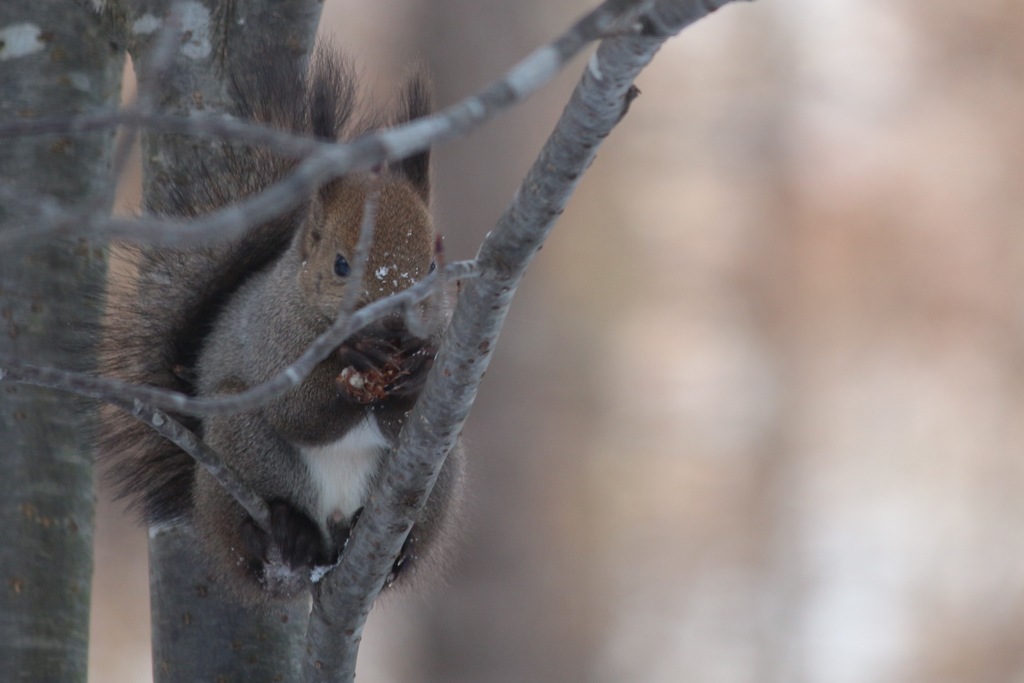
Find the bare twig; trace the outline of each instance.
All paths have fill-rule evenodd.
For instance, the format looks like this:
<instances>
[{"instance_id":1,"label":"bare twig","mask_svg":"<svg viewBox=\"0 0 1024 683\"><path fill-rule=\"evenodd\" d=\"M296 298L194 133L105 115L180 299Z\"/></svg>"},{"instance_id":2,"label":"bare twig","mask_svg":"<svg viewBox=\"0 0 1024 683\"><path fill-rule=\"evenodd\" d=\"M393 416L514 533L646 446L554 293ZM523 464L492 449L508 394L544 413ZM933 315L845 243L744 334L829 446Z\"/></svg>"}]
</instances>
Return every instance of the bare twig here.
<instances>
[{"instance_id":1,"label":"bare twig","mask_svg":"<svg viewBox=\"0 0 1024 683\"><path fill-rule=\"evenodd\" d=\"M337 567L316 588L307 639L309 650L305 668L305 681L352 681L365 619L435 481L446 456L455 445L493 351L509 305L523 273L563 209L577 181L591 163L602 140L622 117L633 79L651 59L666 38L730 0L661 0L642 15L643 34L605 40L588 66L570 102L508 210L484 242L478 255L482 274L465 287L423 392L402 432L396 454L391 458L381 483L366 506Z\"/></svg>"},{"instance_id":2,"label":"bare twig","mask_svg":"<svg viewBox=\"0 0 1024 683\"><path fill-rule=\"evenodd\" d=\"M413 336L424 338L429 335L428 328L428 323L442 314L442 306L446 299L450 278L449 271L446 265L443 236L438 235L435 239L434 262L433 266L438 274L438 283L430 297L426 307L407 305L402 307L402 317L406 328Z\"/></svg>"},{"instance_id":3,"label":"bare twig","mask_svg":"<svg viewBox=\"0 0 1024 683\"><path fill-rule=\"evenodd\" d=\"M373 240L381 187L380 176L375 173L370 176L368 189L362 211L359 237L353 255L353 262L349 279L356 285L347 287L344 293L336 321L348 321L357 308L363 290L366 267L369 261Z\"/></svg>"},{"instance_id":4,"label":"bare twig","mask_svg":"<svg viewBox=\"0 0 1024 683\"><path fill-rule=\"evenodd\" d=\"M341 317L294 362L268 381L243 392L219 397L199 398L161 388L137 385L80 373L26 363L17 358L0 356L0 379L50 388L114 402L118 399L138 400L155 408L178 414L201 416L232 414L253 410L281 396L304 380L314 368L350 336L395 310L403 311L432 296L441 281L439 274L435 272L407 289L364 306L347 317ZM475 261L464 261L450 264L444 269L448 278L466 281L476 276L477 269Z\"/></svg>"},{"instance_id":5,"label":"bare twig","mask_svg":"<svg viewBox=\"0 0 1024 683\"><path fill-rule=\"evenodd\" d=\"M108 396L97 396L117 406L151 427L180 448L206 469L231 496L243 507L253 520L264 531L270 534L270 515L265 501L248 486L236 470L223 461L221 457L194 433L172 417L138 400L129 400Z\"/></svg>"},{"instance_id":6,"label":"bare twig","mask_svg":"<svg viewBox=\"0 0 1024 683\"><path fill-rule=\"evenodd\" d=\"M169 415L137 399L127 398L90 384L75 381L74 376L89 378L78 374L25 366L25 368L0 368L0 380L8 379L13 381L60 389L83 396L103 400L123 410L144 423L178 446L209 471L212 476L239 502L262 529L269 532L269 512L264 501L250 489L237 472L223 461L220 456L191 431ZM39 370L38 381L31 380Z\"/></svg>"},{"instance_id":7,"label":"bare twig","mask_svg":"<svg viewBox=\"0 0 1024 683\"><path fill-rule=\"evenodd\" d=\"M114 126L147 127L163 132L247 143L260 146L284 156L299 158L321 149L338 148L337 143L308 137L231 117L225 114L197 113L186 116L150 112L133 105L114 111L108 111L65 117L22 119L0 123L0 139L44 135L63 135L87 133L105 130Z\"/></svg>"},{"instance_id":8,"label":"bare twig","mask_svg":"<svg viewBox=\"0 0 1024 683\"><path fill-rule=\"evenodd\" d=\"M304 159L284 178L249 199L213 212L199 219L177 220L150 217L133 219L88 217L83 221L80 213L48 226L35 226L32 231L11 232L0 239L0 243L29 235L87 233L179 247L198 243L236 239L251 226L270 219L297 206L315 188L332 179L353 171L368 170L386 161L408 157L441 141L464 135L498 113L518 103L544 85L590 42L608 35L638 32L643 28L635 19L639 10L649 5L651 0L607 0L552 42L534 51L511 69L499 80L477 93L435 114L386 130L366 135L345 144L321 143L296 143L293 152L301 145L309 145ZM28 122L0 128L0 134L55 132L60 128L55 122L35 127ZM256 135L247 127L207 122L201 133L211 134L213 128L219 129L218 135ZM94 118L87 125L92 128L112 124L118 117ZM275 144L286 144L286 134L265 137ZM188 128L193 124L187 119L174 126ZM141 123L146 117L142 111L137 120ZM198 126L188 132L200 132Z\"/></svg>"}]
</instances>

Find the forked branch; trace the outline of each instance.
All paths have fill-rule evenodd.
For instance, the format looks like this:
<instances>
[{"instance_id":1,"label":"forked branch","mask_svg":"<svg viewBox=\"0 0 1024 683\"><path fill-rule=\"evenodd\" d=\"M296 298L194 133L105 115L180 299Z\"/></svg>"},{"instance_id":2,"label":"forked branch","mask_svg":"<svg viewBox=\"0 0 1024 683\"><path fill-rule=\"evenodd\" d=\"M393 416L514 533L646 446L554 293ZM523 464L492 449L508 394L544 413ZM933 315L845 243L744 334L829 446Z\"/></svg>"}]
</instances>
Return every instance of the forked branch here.
<instances>
[{"instance_id":1,"label":"forked branch","mask_svg":"<svg viewBox=\"0 0 1024 683\"><path fill-rule=\"evenodd\" d=\"M523 274L563 210L580 177L590 165L601 142L620 121L634 94L633 81L666 39L731 0L659 0L637 17L633 32L604 40L590 61L570 101L511 204L482 245L478 255L479 276L464 287L449 328L421 396L403 430L396 453L390 458L383 480L368 503L337 566L316 588L307 636L309 651L305 664L306 682L352 681L365 620L412 525L429 494L446 457L458 438L494 349L509 306Z\"/></svg>"}]
</instances>

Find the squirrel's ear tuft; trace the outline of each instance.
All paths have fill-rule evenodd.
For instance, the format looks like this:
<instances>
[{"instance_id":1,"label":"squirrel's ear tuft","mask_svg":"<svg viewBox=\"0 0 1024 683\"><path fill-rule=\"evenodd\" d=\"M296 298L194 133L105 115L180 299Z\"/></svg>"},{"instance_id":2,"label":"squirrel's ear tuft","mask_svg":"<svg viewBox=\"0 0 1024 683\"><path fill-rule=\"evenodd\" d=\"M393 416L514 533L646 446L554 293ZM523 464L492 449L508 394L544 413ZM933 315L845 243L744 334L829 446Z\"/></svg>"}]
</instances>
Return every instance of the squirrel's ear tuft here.
<instances>
[{"instance_id":1,"label":"squirrel's ear tuft","mask_svg":"<svg viewBox=\"0 0 1024 683\"><path fill-rule=\"evenodd\" d=\"M351 118L355 108L357 80L349 64L328 44L321 43L317 45L312 57L309 73L308 94L308 112L310 131L315 137L328 140L336 140Z\"/></svg>"},{"instance_id":2,"label":"squirrel's ear tuft","mask_svg":"<svg viewBox=\"0 0 1024 683\"><path fill-rule=\"evenodd\" d=\"M433 88L428 72L422 66L408 79L402 93L397 123L401 124L429 115L433 109ZM391 164L391 169L407 178L417 189L425 201L429 200L430 188L429 171L430 159L429 149Z\"/></svg>"}]
</instances>

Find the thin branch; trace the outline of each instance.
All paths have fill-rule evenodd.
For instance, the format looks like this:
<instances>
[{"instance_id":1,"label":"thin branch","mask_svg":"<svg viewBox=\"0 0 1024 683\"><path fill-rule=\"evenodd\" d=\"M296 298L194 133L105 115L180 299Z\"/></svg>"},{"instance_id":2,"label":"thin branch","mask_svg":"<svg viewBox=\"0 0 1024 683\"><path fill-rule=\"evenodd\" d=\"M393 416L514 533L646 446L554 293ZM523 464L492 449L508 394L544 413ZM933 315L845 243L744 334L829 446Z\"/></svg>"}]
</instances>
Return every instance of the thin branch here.
<instances>
[{"instance_id":1,"label":"thin branch","mask_svg":"<svg viewBox=\"0 0 1024 683\"><path fill-rule=\"evenodd\" d=\"M123 410L150 427L179 447L210 472L223 488L239 502L262 529L269 532L269 512L264 501L248 487L237 471L223 461L219 455L189 429L167 414L139 400L116 395L102 388L86 383L78 383L71 377L78 374L30 367L24 370L17 368L0 368L0 379L65 390L82 396L103 400ZM39 381L32 380L36 370L41 370ZM50 380L54 372L59 378ZM25 379L18 379L24 373Z\"/></svg>"},{"instance_id":2,"label":"thin branch","mask_svg":"<svg viewBox=\"0 0 1024 683\"><path fill-rule=\"evenodd\" d=\"M0 123L0 139L25 137L39 135L70 135L101 131L116 126L147 127L170 133L259 145L270 151L289 157L300 158L322 149L338 148L338 144L235 118L226 114L197 112L186 116L150 112L134 104L115 111L107 111L64 117L24 119Z\"/></svg>"},{"instance_id":3,"label":"thin branch","mask_svg":"<svg viewBox=\"0 0 1024 683\"><path fill-rule=\"evenodd\" d=\"M365 135L345 144L307 142L311 149L289 175L249 199L210 213L201 218L184 221L150 217L133 219L67 216L65 220L0 237L0 245L11 239L48 234L61 235L87 233L176 247L236 239L252 226L266 221L295 207L320 185L346 173L370 169L386 161L404 158L425 150L433 144L464 135L502 111L522 101L549 81L589 43L608 35L639 32L643 27L635 20L637 12L650 4L650 0L606 0L552 42L535 50L498 80L480 91L439 112L384 131ZM22 132L53 132L58 127L52 122L34 128L27 122L12 125L7 131L0 127L0 135L11 135L16 126ZM217 126L224 135L244 132L241 126L208 123L204 133ZM93 118L89 126L110 125L117 117ZM273 144L284 143L285 136L266 136Z\"/></svg>"},{"instance_id":4,"label":"thin branch","mask_svg":"<svg viewBox=\"0 0 1024 683\"><path fill-rule=\"evenodd\" d=\"M240 393L217 397L200 398L161 388L133 384L24 362L14 357L0 356L0 380L4 380L50 388L112 402L122 399L138 400L159 409L178 414L196 416L224 415L251 411L281 396L302 382L314 368L350 336L393 311L405 311L431 296L443 282L438 271L404 290L373 302L336 321L328 330L315 340L300 357L270 380ZM462 261L450 264L444 269L446 277L457 280L469 280L477 275L476 261Z\"/></svg>"},{"instance_id":5,"label":"thin branch","mask_svg":"<svg viewBox=\"0 0 1024 683\"><path fill-rule=\"evenodd\" d=\"M605 39L590 62L570 102L505 214L483 243L478 256L481 275L466 286L422 394L404 428L381 483L365 507L337 567L316 587L307 638L309 651L304 668L306 682L352 681L365 619L435 481L447 454L455 445L487 367L513 295L524 272L561 213L578 180L593 160L599 145L624 115L634 78L652 58L666 38L731 0L660 0L642 16L643 35Z\"/></svg>"},{"instance_id":6,"label":"thin branch","mask_svg":"<svg viewBox=\"0 0 1024 683\"><path fill-rule=\"evenodd\" d=\"M367 192L363 207L359 235L353 256L353 262L349 279L354 285L348 287L344 293L336 321L349 321L356 310L363 290L365 286L364 282L366 267L369 262L378 210L378 204L381 188L381 183L379 175L375 173L370 176L369 182L370 186Z\"/></svg>"},{"instance_id":7,"label":"thin branch","mask_svg":"<svg viewBox=\"0 0 1024 683\"><path fill-rule=\"evenodd\" d=\"M250 488L235 469L223 461L220 456L194 433L172 417L163 412L137 400L129 400L108 396L93 396L103 399L124 410L153 429L179 447L210 473L218 482L246 511L261 530L270 533L270 514L265 501Z\"/></svg>"}]
</instances>

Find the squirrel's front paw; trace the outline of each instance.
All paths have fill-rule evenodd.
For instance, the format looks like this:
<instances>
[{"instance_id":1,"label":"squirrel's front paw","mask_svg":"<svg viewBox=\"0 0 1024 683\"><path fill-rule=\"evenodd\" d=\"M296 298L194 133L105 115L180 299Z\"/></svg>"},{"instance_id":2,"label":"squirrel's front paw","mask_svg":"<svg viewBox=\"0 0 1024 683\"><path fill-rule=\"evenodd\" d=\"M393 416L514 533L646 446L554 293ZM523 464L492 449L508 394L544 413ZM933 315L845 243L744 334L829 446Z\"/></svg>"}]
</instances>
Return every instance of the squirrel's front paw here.
<instances>
[{"instance_id":1,"label":"squirrel's front paw","mask_svg":"<svg viewBox=\"0 0 1024 683\"><path fill-rule=\"evenodd\" d=\"M339 359L344 366L352 368L361 373L365 373L382 368L392 363L392 359L399 350L389 341L372 335L368 335L349 339L336 350Z\"/></svg>"},{"instance_id":2,"label":"squirrel's front paw","mask_svg":"<svg viewBox=\"0 0 1024 683\"><path fill-rule=\"evenodd\" d=\"M425 341L409 337L389 340L384 340L374 337L365 337L344 343L336 353L345 367L335 380L340 394L356 402L366 404L380 402L390 398L408 399L416 397L422 388L427 371L433 363L435 349Z\"/></svg>"},{"instance_id":3,"label":"squirrel's front paw","mask_svg":"<svg viewBox=\"0 0 1024 683\"><path fill-rule=\"evenodd\" d=\"M259 574L269 562L278 562L292 569L309 568L326 562L326 548L318 526L304 513L289 503L281 500L268 502L271 529L269 534L258 527L251 519L247 519L243 526L242 535L253 572Z\"/></svg>"}]
</instances>

